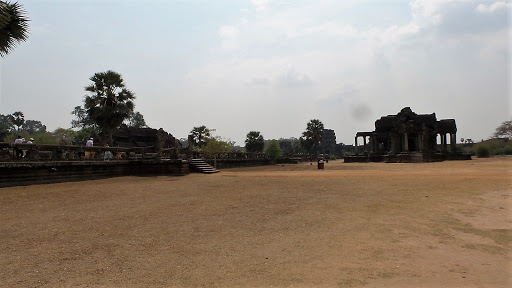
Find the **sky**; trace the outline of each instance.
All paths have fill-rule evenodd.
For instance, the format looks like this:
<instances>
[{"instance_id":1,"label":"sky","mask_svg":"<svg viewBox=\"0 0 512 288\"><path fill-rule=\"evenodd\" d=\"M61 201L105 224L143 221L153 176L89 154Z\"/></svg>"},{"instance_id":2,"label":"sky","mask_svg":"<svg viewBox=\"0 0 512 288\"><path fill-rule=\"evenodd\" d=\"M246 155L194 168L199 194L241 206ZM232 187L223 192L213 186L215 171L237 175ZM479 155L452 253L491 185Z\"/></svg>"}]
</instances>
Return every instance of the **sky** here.
<instances>
[{"instance_id":1,"label":"sky","mask_svg":"<svg viewBox=\"0 0 512 288\"><path fill-rule=\"evenodd\" d=\"M114 70L122 75L127 88L136 93L135 110L143 114L148 125L153 128L162 128L177 138L185 138L193 127L204 125L216 130L215 134L243 146L248 131L260 131L265 139L300 137L310 119L320 119L326 128L335 130L338 143L353 144L356 131L374 131L374 121L383 116L397 113L406 106L419 114L436 113L438 119L455 119L458 127L457 138L488 139L501 123L512 118L512 84L510 50L512 46L511 1L447 0L239 0L157 0L150 1L138 0L19 0L31 21L29 38L0 61L0 115L23 111L26 119L39 120L50 130L70 127L72 109L82 103L93 73Z\"/></svg>"}]
</instances>

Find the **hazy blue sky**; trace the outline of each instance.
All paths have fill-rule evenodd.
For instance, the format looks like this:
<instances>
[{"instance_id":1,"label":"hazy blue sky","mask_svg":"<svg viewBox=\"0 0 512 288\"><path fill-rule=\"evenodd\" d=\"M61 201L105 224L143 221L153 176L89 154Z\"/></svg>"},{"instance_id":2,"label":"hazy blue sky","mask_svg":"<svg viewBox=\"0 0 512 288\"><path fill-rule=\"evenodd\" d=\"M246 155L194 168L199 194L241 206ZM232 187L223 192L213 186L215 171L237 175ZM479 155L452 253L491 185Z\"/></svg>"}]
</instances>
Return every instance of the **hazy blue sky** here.
<instances>
[{"instance_id":1,"label":"hazy blue sky","mask_svg":"<svg viewBox=\"0 0 512 288\"><path fill-rule=\"evenodd\" d=\"M511 34L510 14L512 6L510 1L445 0L385 1L299 0L193 1L70 0L20 1L30 17L31 33L29 39L0 61L0 115L22 110L26 119L40 120L51 130L70 127L71 111L82 102L89 79L96 72L113 70L122 74L128 87L136 94L136 110L143 114L149 126L164 129L179 138L185 137L193 127L203 125L217 129L217 135L233 140L242 146L246 134L252 130L260 131L266 139L284 137L299 137L310 119L319 118L326 127L335 130L338 141L351 144L357 131L373 131L375 120L384 115L395 114L407 105L420 114L436 112L438 118L456 118L459 137L480 139L489 137L498 125L512 116L510 60Z\"/></svg>"}]
</instances>

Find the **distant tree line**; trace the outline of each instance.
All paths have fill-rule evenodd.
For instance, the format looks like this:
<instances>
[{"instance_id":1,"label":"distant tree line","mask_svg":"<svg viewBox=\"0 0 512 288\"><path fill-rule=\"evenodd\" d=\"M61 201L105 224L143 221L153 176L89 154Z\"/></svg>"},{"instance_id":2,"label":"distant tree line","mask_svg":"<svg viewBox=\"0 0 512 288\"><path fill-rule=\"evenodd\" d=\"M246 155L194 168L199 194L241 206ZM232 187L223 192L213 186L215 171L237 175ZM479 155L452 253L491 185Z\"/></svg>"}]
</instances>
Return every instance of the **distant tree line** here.
<instances>
[{"instance_id":1,"label":"distant tree line","mask_svg":"<svg viewBox=\"0 0 512 288\"><path fill-rule=\"evenodd\" d=\"M71 128L58 128L50 133L41 121L33 120L26 120L23 112L17 111L11 114L3 115L0 114L0 141L5 142L12 142L19 135L26 139L35 138L35 143L44 144L79 145L84 145L87 139L91 137L104 137L106 143L112 144L112 134L113 130L118 128L123 122L130 127L143 128L147 126L143 116L140 112L134 111L134 105L132 101L135 97L132 92L125 88L121 75L112 71L95 73L90 79L92 83L84 89L90 93L84 97L84 106L76 106L71 113L75 117L71 122Z\"/></svg>"}]
</instances>

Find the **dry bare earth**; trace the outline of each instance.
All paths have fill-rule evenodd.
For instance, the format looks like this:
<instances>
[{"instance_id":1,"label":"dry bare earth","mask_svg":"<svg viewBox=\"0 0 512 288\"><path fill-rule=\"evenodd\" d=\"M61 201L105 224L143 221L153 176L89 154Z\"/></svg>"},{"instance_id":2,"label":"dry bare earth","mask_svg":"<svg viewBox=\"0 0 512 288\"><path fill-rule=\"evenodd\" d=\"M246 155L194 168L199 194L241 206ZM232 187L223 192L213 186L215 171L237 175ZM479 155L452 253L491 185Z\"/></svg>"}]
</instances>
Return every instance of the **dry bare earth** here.
<instances>
[{"instance_id":1,"label":"dry bare earth","mask_svg":"<svg viewBox=\"0 0 512 288\"><path fill-rule=\"evenodd\" d=\"M0 189L0 287L285 287L512 287L512 189L511 176L512 158L493 158L469 161L413 164L345 164L340 161L330 161L323 172L308 163L225 170L215 175L192 174L182 177L124 177L102 180Z\"/></svg>"}]
</instances>

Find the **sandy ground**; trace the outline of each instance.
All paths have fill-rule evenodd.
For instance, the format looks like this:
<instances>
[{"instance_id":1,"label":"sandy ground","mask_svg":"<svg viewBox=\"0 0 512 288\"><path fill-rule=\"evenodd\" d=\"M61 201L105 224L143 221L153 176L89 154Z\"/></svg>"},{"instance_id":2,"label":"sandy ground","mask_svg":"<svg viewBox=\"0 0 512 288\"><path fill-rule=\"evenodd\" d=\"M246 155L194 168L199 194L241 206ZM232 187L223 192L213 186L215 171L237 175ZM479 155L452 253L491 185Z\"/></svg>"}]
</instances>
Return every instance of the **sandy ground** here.
<instances>
[{"instance_id":1,"label":"sandy ground","mask_svg":"<svg viewBox=\"0 0 512 288\"><path fill-rule=\"evenodd\" d=\"M214 175L192 174L182 177L122 177L105 180L5 188L0 189L0 287L512 287L512 157L436 163L406 164L348 164L331 160L322 172L308 163L224 170Z\"/></svg>"}]
</instances>

